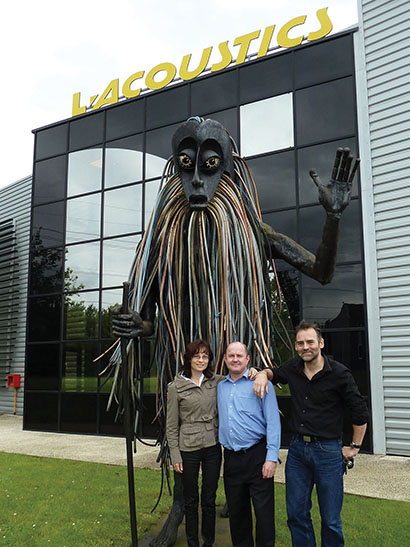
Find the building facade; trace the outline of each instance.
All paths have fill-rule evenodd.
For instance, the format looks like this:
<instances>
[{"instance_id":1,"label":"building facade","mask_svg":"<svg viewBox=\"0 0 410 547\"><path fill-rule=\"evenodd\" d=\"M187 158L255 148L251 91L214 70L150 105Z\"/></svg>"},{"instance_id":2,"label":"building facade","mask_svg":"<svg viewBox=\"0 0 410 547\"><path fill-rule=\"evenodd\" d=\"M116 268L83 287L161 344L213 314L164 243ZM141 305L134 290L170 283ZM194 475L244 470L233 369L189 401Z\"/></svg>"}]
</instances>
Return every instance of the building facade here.
<instances>
[{"instance_id":1,"label":"building facade","mask_svg":"<svg viewBox=\"0 0 410 547\"><path fill-rule=\"evenodd\" d=\"M115 423L115 405L106 411L112 379L99 374L107 365L107 355L94 362L113 342L109 315L113 306L121 301L121 288L154 204L163 167L171 153L170 139L177 126L193 114L216 119L228 129L249 165L256 183L264 221L314 252L320 240L325 214L317 199L317 191L308 174L315 167L323 180L330 178L336 147L348 147L363 160L353 188L351 203L342 216L338 257L334 281L325 288L280 261L276 262L284 304L282 316L290 333L301 317L317 321L323 329L326 353L350 367L370 408L372 418L366 440L365 450L381 453L410 455L410 348L406 338L410 328L409 250L408 189L408 140L410 129L406 97L410 85L408 68L410 56L406 51L410 24L405 2L397 0L386 5L379 0L370 0L359 5L359 28L232 66L219 73L210 74L154 92L36 130L32 194L31 237L24 408L24 428L104 434L121 434L121 425ZM155 436L155 369L151 362L153 339L142 342L140 352L144 365L144 435ZM284 391L277 396L285 417L289 412L289 397ZM289 440L284 420L284 445Z\"/></svg>"}]
</instances>

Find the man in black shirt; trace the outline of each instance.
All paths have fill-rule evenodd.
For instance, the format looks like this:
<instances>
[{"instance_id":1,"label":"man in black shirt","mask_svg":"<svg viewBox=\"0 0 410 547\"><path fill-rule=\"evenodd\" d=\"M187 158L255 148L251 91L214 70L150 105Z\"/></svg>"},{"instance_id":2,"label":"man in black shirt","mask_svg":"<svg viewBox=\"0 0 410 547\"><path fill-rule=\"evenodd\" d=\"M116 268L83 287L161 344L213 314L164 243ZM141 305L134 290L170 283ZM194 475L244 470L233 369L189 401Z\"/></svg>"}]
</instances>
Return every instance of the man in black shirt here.
<instances>
[{"instance_id":1,"label":"man in black shirt","mask_svg":"<svg viewBox=\"0 0 410 547\"><path fill-rule=\"evenodd\" d=\"M292 434L286 465L286 498L288 522L292 537L292 546L308 547L316 545L310 513L312 488L315 483L317 492L322 524L322 546L328 547L344 545L340 513L343 501L343 477L345 462L357 455L365 434L368 418L367 407L348 368L322 354L324 343L319 327L315 324L302 321L296 328L295 348L299 356L286 365L277 369L266 369L258 373L254 386L255 393L261 398L267 390L267 377L275 383L289 384L291 395L291 414L290 427ZM350 446L342 446L343 411L346 406L351 410L353 432Z\"/></svg>"}]
</instances>

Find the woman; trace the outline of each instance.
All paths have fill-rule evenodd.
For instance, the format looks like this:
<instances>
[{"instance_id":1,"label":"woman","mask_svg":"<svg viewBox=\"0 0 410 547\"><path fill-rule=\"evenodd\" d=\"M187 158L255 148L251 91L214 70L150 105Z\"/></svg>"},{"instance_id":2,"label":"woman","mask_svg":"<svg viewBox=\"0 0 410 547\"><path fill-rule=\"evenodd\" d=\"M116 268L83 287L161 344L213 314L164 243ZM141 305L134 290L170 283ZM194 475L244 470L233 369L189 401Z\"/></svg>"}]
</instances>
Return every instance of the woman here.
<instances>
[{"instance_id":1,"label":"woman","mask_svg":"<svg viewBox=\"0 0 410 547\"><path fill-rule=\"evenodd\" d=\"M182 373L177 375L168 387L166 432L174 471L182 474L184 491L186 534L188 547L199 547L198 530L198 482L200 465L202 468L201 506L202 510L202 537L204 546L212 546L215 538L215 501L221 462L221 448L218 442L217 385L224 376L214 375L211 365L213 356L209 343L199 339L188 344L184 356Z\"/></svg>"}]
</instances>

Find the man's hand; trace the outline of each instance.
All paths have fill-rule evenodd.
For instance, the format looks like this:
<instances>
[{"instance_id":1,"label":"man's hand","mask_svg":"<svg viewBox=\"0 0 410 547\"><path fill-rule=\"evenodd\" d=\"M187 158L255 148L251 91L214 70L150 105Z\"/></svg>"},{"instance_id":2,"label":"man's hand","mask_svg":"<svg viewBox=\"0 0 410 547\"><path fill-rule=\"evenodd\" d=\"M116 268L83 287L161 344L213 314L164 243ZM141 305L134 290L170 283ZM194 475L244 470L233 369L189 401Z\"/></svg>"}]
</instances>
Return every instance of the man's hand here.
<instances>
[{"instance_id":1,"label":"man's hand","mask_svg":"<svg viewBox=\"0 0 410 547\"><path fill-rule=\"evenodd\" d=\"M267 369L265 369L257 373L254 381L253 390L256 396L262 399L263 399L265 392L267 393L269 392L268 373Z\"/></svg>"},{"instance_id":2,"label":"man's hand","mask_svg":"<svg viewBox=\"0 0 410 547\"><path fill-rule=\"evenodd\" d=\"M358 452L359 454L359 449L350 447L351 446L343 446L342 448L342 452L343 458L345 462L352 459L357 456Z\"/></svg>"},{"instance_id":3,"label":"man's hand","mask_svg":"<svg viewBox=\"0 0 410 547\"><path fill-rule=\"evenodd\" d=\"M340 218L342 212L349 204L353 180L360 161L359 159L356 159L352 168L353 158L349 148L338 148L336 154L334 165L330 181L326 184L322 183L318 174L313 168L310 172L310 175L319 190L319 201L325 209L329 216L336 218Z\"/></svg>"},{"instance_id":4,"label":"man's hand","mask_svg":"<svg viewBox=\"0 0 410 547\"><path fill-rule=\"evenodd\" d=\"M184 463L181 462L173 464L173 468L175 472L182 474L183 472L183 464Z\"/></svg>"},{"instance_id":5,"label":"man's hand","mask_svg":"<svg viewBox=\"0 0 410 547\"><path fill-rule=\"evenodd\" d=\"M138 313L133 311L129 309L127 314L121 313L121 305L112 310L112 329L114 336L121 337L131 338L135 338L139 336L143 333L144 323L142 319Z\"/></svg>"},{"instance_id":6,"label":"man's hand","mask_svg":"<svg viewBox=\"0 0 410 547\"><path fill-rule=\"evenodd\" d=\"M262 475L264 479L269 479L274 477L276 471L277 463L278 462L269 461L265 461L263 466L262 469Z\"/></svg>"},{"instance_id":7,"label":"man's hand","mask_svg":"<svg viewBox=\"0 0 410 547\"><path fill-rule=\"evenodd\" d=\"M254 380L255 379L258 372L254 367L250 367L249 370L249 378L250 380Z\"/></svg>"}]
</instances>

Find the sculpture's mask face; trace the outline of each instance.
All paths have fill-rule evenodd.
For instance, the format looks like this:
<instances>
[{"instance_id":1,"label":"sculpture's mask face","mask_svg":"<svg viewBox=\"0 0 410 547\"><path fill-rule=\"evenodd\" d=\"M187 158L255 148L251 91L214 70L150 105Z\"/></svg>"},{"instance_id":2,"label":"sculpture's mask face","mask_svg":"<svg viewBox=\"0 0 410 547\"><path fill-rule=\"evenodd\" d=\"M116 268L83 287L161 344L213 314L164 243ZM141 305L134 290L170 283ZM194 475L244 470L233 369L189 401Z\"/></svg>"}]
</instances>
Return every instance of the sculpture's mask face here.
<instances>
[{"instance_id":1,"label":"sculpture's mask face","mask_svg":"<svg viewBox=\"0 0 410 547\"><path fill-rule=\"evenodd\" d=\"M214 120L207 120L200 123L194 119L190 119L179 127L173 136L172 143L173 154L175 165L183 186L184 192L191 207L195 209L204 209L212 199L223 173L227 173L232 179L233 175L232 144L229 137L223 126Z\"/></svg>"}]
</instances>

